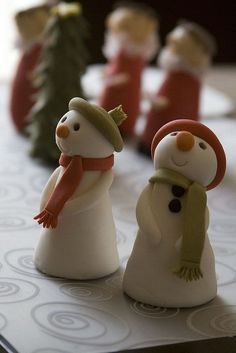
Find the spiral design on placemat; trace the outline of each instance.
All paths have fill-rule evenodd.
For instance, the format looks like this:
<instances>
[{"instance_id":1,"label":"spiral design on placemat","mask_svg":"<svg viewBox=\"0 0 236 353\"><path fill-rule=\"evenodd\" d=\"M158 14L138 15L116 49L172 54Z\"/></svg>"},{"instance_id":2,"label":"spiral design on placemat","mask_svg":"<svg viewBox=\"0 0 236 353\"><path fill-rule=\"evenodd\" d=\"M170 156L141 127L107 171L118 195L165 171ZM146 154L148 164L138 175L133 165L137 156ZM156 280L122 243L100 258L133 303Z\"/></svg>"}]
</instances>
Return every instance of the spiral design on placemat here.
<instances>
[{"instance_id":1,"label":"spiral design on placemat","mask_svg":"<svg viewBox=\"0 0 236 353\"><path fill-rule=\"evenodd\" d=\"M63 281L63 278L52 277L47 275L40 272L36 269L33 261L33 257L34 249L32 248L20 248L18 249L14 249L7 252L4 256L6 263L10 266L12 270L16 272L30 277L34 277L40 279L50 279L52 278L57 280L58 281Z\"/></svg>"},{"instance_id":2,"label":"spiral design on placemat","mask_svg":"<svg viewBox=\"0 0 236 353\"><path fill-rule=\"evenodd\" d=\"M231 336L235 336L236 334L236 313L233 313L229 314L223 314L216 317L211 320L211 325L214 329L219 331L223 333Z\"/></svg>"},{"instance_id":3,"label":"spiral design on placemat","mask_svg":"<svg viewBox=\"0 0 236 353\"><path fill-rule=\"evenodd\" d=\"M85 329L89 327L89 318L87 314L82 315L78 313L74 313L61 310L60 312L53 312L48 315L48 320L51 326L52 326L59 329L68 329L72 331L77 331ZM105 327L101 324L100 331L93 337L99 337L104 335L106 331Z\"/></svg>"},{"instance_id":4,"label":"spiral design on placemat","mask_svg":"<svg viewBox=\"0 0 236 353\"><path fill-rule=\"evenodd\" d=\"M178 308L174 309L163 308L161 307L156 307L148 304L144 304L140 302L134 301L130 306L132 310L133 311L137 314L142 316L145 317L156 319L160 319L171 318L177 316L180 311Z\"/></svg>"},{"instance_id":5,"label":"spiral design on placemat","mask_svg":"<svg viewBox=\"0 0 236 353\"><path fill-rule=\"evenodd\" d=\"M211 306L196 310L190 314L187 320L187 324L190 329L206 337L232 336L236 336L236 305L228 306L221 305L219 306Z\"/></svg>"},{"instance_id":6,"label":"spiral design on placemat","mask_svg":"<svg viewBox=\"0 0 236 353\"><path fill-rule=\"evenodd\" d=\"M16 249L8 251L4 256L5 260L10 267L16 272L25 275L32 277L44 279L47 278L44 275L37 271L34 265L33 259L33 255L34 249L32 248L19 248L21 249Z\"/></svg>"},{"instance_id":7,"label":"spiral design on placemat","mask_svg":"<svg viewBox=\"0 0 236 353\"><path fill-rule=\"evenodd\" d=\"M236 270L230 266L221 262L217 261L216 262L216 266L217 282L218 286L221 286L231 284L235 282L236 280Z\"/></svg>"},{"instance_id":8,"label":"spiral design on placemat","mask_svg":"<svg viewBox=\"0 0 236 353\"><path fill-rule=\"evenodd\" d=\"M17 232L28 229L37 227L37 225L35 221L33 221L32 214L32 210L28 210L20 208L18 209L11 208L7 209L4 207L5 208L0 208L0 232L8 232L17 231Z\"/></svg>"},{"instance_id":9,"label":"spiral design on placemat","mask_svg":"<svg viewBox=\"0 0 236 353\"><path fill-rule=\"evenodd\" d=\"M93 301L97 302L104 301L111 299L112 295L110 291L107 289L103 287L93 284L82 282L68 282L70 283L65 283L59 287L60 291L64 294L78 299L84 301Z\"/></svg>"},{"instance_id":10,"label":"spiral design on placemat","mask_svg":"<svg viewBox=\"0 0 236 353\"><path fill-rule=\"evenodd\" d=\"M21 267L26 269L27 270L32 270L34 267L33 258L31 254L29 254L24 256L23 256L18 259L18 262Z\"/></svg>"},{"instance_id":11,"label":"spiral design on placemat","mask_svg":"<svg viewBox=\"0 0 236 353\"><path fill-rule=\"evenodd\" d=\"M0 304L16 303L19 302L25 301L33 298L37 296L39 292L39 287L34 284L30 282L21 279L11 278L0 278Z\"/></svg>"},{"instance_id":12,"label":"spiral design on placemat","mask_svg":"<svg viewBox=\"0 0 236 353\"><path fill-rule=\"evenodd\" d=\"M19 292L20 291L20 287L14 283L4 282L0 281L0 301L1 303L1 299L5 297L12 296Z\"/></svg>"},{"instance_id":13,"label":"spiral design on placemat","mask_svg":"<svg viewBox=\"0 0 236 353\"><path fill-rule=\"evenodd\" d=\"M37 324L49 335L60 339L66 341L77 343L81 343L85 345L102 346L118 343L126 339L129 334L130 330L126 323L116 316L109 312L92 307L65 302L53 302L44 304L38 305L32 310L32 317Z\"/></svg>"}]
</instances>

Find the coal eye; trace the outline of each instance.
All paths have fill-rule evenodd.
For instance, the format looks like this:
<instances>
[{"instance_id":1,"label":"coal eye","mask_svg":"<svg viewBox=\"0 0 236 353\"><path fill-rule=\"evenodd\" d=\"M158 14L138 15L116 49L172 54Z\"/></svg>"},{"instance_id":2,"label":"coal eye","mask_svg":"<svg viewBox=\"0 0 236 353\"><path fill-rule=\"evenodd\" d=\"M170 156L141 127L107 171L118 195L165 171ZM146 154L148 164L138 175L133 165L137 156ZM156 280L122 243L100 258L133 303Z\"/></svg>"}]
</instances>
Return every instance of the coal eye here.
<instances>
[{"instance_id":1,"label":"coal eye","mask_svg":"<svg viewBox=\"0 0 236 353\"><path fill-rule=\"evenodd\" d=\"M171 136L176 136L177 134L177 132L174 132L169 135Z\"/></svg>"},{"instance_id":2,"label":"coal eye","mask_svg":"<svg viewBox=\"0 0 236 353\"><path fill-rule=\"evenodd\" d=\"M61 123L65 122L67 118L66 116L61 119Z\"/></svg>"},{"instance_id":3,"label":"coal eye","mask_svg":"<svg viewBox=\"0 0 236 353\"><path fill-rule=\"evenodd\" d=\"M78 123L74 124L73 127L74 131L78 131L80 128L80 124Z\"/></svg>"},{"instance_id":4,"label":"coal eye","mask_svg":"<svg viewBox=\"0 0 236 353\"><path fill-rule=\"evenodd\" d=\"M201 142L200 141L199 146L200 148L204 150L206 150L207 147L205 143Z\"/></svg>"}]
</instances>

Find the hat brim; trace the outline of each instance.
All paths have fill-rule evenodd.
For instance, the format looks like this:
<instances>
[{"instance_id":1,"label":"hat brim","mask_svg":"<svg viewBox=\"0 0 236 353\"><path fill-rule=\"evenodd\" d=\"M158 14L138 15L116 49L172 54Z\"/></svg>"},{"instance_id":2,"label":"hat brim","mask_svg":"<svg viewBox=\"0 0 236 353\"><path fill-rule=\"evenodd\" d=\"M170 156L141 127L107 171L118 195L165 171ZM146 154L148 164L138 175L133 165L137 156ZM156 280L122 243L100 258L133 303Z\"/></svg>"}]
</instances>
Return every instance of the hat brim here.
<instances>
[{"instance_id":1,"label":"hat brim","mask_svg":"<svg viewBox=\"0 0 236 353\"><path fill-rule=\"evenodd\" d=\"M79 112L85 118L98 129L98 130L113 146L116 152L120 152L123 148L123 141L119 129L107 111L100 107L94 104L92 104L83 99L79 97L74 97L76 98L71 99L69 103L69 110L75 110Z\"/></svg>"}]
</instances>

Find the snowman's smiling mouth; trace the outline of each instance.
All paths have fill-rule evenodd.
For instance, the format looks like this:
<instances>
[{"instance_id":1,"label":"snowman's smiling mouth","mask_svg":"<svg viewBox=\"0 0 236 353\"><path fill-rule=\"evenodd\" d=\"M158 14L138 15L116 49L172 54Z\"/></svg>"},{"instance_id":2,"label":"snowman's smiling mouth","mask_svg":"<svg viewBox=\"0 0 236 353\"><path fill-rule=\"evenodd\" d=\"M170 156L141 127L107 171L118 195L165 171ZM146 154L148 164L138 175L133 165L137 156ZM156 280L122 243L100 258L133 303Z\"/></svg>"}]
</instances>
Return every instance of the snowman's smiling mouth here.
<instances>
[{"instance_id":1,"label":"snowman's smiling mouth","mask_svg":"<svg viewBox=\"0 0 236 353\"><path fill-rule=\"evenodd\" d=\"M173 164L179 167L182 167L188 164L188 161L182 162L182 163L178 161L177 163L173 156L171 156L171 160Z\"/></svg>"}]
</instances>

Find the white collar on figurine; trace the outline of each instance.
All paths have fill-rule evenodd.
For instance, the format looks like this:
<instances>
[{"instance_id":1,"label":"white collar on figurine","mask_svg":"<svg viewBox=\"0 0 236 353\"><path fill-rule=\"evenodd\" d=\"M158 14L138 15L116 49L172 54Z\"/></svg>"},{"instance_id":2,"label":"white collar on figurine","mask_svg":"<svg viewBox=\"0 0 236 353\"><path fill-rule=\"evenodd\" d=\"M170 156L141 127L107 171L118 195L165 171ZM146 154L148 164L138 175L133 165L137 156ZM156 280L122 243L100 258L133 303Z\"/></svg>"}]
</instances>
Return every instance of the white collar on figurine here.
<instances>
[{"instance_id":1,"label":"white collar on figurine","mask_svg":"<svg viewBox=\"0 0 236 353\"><path fill-rule=\"evenodd\" d=\"M144 43L138 44L129 39L125 33L114 34L108 30L105 35L105 41L104 45L102 49L104 55L108 60L113 58L118 55L121 50L129 56L141 56L147 61L151 60L156 54L159 48L159 40L158 36L154 33L150 34L147 39Z\"/></svg>"},{"instance_id":2,"label":"white collar on figurine","mask_svg":"<svg viewBox=\"0 0 236 353\"><path fill-rule=\"evenodd\" d=\"M167 48L163 48L160 53L157 62L160 68L161 68L166 71L180 70L183 71L187 72L197 77L200 77L204 75L207 70L209 66L209 62L206 63L206 64L199 67L193 67L187 63L185 61L183 58L177 55L172 52Z\"/></svg>"}]
</instances>

